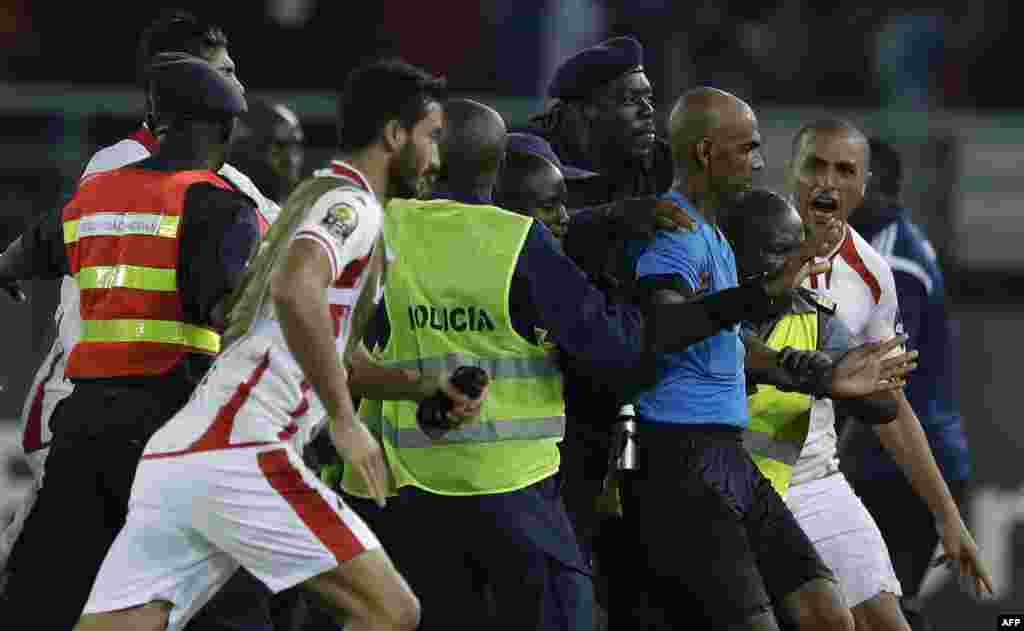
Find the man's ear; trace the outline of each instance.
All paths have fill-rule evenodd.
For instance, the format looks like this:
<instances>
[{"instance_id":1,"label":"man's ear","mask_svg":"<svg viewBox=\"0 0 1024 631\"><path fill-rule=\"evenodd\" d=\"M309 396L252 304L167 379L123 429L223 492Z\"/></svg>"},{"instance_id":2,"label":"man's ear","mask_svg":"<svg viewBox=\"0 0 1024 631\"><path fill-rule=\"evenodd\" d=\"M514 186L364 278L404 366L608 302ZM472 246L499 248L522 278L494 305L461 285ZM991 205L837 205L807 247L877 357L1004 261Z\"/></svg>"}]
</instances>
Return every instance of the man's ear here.
<instances>
[{"instance_id":1,"label":"man's ear","mask_svg":"<svg viewBox=\"0 0 1024 631\"><path fill-rule=\"evenodd\" d=\"M397 152L404 146L408 139L408 132L398 119L393 119L386 123L383 130L383 140L386 148L392 152Z\"/></svg>"},{"instance_id":2,"label":"man's ear","mask_svg":"<svg viewBox=\"0 0 1024 631\"><path fill-rule=\"evenodd\" d=\"M712 144L709 138L704 138L694 145L694 154L693 158L702 168L702 170L707 170L711 162L712 150Z\"/></svg>"}]
</instances>

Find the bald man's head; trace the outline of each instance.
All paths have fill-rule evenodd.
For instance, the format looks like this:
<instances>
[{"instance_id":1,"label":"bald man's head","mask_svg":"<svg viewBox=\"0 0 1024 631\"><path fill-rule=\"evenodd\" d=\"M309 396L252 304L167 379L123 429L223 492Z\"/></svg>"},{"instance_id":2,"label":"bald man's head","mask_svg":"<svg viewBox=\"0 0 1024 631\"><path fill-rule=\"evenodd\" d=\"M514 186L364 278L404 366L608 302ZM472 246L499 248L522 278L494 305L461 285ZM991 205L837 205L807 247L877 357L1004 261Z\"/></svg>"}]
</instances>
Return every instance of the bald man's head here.
<instances>
[{"instance_id":1,"label":"bald man's head","mask_svg":"<svg viewBox=\"0 0 1024 631\"><path fill-rule=\"evenodd\" d=\"M687 92L680 97L670 114L669 127L673 156L678 171L684 171L692 179L703 179L700 185L716 192L746 191L752 184L753 173L764 167L764 161L760 151L761 140L756 117L748 104L730 93L711 87L698 87Z\"/></svg>"},{"instance_id":2,"label":"bald man's head","mask_svg":"<svg viewBox=\"0 0 1024 631\"><path fill-rule=\"evenodd\" d=\"M803 244L804 236L803 222L795 207L784 197L770 190L756 189L732 197L722 210L724 218L721 224L734 249L740 276L747 277L763 273L772 273L780 269L788 257L796 253Z\"/></svg>"},{"instance_id":3,"label":"bald man's head","mask_svg":"<svg viewBox=\"0 0 1024 631\"><path fill-rule=\"evenodd\" d=\"M446 124L440 149L443 168L451 185L472 183L484 178L496 178L505 152L507 131L505 122L499 113L487 105L468 99L451 99L445 105Z\"/></svg>"}]
</instances>

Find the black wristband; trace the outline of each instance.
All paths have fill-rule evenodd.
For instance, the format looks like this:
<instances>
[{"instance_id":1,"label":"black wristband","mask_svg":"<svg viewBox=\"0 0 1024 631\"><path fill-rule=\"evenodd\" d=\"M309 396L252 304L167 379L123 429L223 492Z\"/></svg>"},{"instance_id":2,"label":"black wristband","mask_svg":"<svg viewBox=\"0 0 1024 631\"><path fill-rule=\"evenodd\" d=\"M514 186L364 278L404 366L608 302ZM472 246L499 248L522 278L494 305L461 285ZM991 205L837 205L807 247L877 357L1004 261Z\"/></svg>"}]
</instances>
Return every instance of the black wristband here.
<instances>
[{"instance_id":1,"label":"black wristband","mask_svg":"<svg viewBox=\"0 0 1024 631\"><path fill-rule=\"evenodd\" d=\"M775 303L765 290L759 279L758 280L746 282L738 287L728 289L706 296L699 301L704 305L710 317L715 320L723 329L742 321L759 322L772 317L776 309Z\"/></svg>"}]
</instances>

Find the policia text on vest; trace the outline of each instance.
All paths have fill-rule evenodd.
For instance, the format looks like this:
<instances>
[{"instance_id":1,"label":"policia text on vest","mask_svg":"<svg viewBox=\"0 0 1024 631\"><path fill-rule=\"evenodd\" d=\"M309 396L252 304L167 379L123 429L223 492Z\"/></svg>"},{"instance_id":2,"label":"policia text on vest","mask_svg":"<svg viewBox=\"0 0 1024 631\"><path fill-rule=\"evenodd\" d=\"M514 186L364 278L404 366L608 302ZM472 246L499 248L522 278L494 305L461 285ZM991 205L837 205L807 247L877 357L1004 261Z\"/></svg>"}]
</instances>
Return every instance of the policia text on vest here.
<instances>
[{"instance_id":1,"label":"policia text on vest","mask_svg":"<svg viewBox=\"0 0 1024 631\"><path fill-rule=\"evenodd\" d=\"M471 332L493 332L496 328L493 320L484 307L472 306L461 306L409 305L407 311L411 329L420 329L431 328L438 331Z\"/></svg>"}]
</instances>

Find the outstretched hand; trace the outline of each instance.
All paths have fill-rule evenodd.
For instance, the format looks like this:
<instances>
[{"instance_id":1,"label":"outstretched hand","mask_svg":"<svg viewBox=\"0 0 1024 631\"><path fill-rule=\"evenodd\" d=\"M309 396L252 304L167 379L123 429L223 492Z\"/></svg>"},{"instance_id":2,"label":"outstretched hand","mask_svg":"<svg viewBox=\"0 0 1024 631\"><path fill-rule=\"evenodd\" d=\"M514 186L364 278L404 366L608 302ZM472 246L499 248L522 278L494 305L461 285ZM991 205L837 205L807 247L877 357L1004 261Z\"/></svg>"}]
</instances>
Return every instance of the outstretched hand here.
<instances>
[{"instance_id":1,"label":"outstretched hand","mask_svg":"<svg viewBox=\"0 0 1024 631\"><path fill-rule=\"evenodd\" d=\"M904 334L883 342L869 343L852 350L836 365L833 373L832 390L834 398L857 398L880 392L900 389L906 384L905 377L917 368L918 351L903 352L893 357L887 357L892 351L905 343L908 338Z\"/></svg>"}]
</instances>

